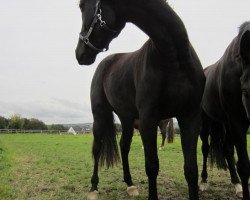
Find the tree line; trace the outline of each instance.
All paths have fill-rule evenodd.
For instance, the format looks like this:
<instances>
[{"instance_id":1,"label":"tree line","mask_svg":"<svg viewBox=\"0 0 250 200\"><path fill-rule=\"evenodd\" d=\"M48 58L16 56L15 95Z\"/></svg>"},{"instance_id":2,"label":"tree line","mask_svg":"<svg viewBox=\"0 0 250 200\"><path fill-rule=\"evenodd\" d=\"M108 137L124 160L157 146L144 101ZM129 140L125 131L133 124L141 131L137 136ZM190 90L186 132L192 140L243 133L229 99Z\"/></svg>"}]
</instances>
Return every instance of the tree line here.
<instances>
[{"instance_id":1,"label":"tree line","mask_svg":"<svg viewBox=\"0 0 250 200\"><path fill-rule=\"evenodd\" d=\"M47 125L42 121L38 119L34 118L26 119L28 118L23 118L21 115L17 114L13 114L8 118L2 117L4 116L0 116L0 129L9 129L28 130L67 130L67 128L62 125L58 124Z\"/></svg>"}]
</instances>

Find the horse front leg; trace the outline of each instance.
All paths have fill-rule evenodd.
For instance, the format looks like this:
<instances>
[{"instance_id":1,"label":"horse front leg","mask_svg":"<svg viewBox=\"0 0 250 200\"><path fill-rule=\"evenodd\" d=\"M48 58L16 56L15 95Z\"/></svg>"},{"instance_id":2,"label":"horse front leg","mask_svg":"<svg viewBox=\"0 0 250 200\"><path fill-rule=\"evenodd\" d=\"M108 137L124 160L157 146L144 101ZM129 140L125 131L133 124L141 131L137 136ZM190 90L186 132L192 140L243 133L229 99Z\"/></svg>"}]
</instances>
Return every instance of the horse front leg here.
<instances>
[{"instance_id":1,"label":"horse front leg","mask_svg":"<svg viewBox=\"0 0 250 200\"><path fill-rule=\"evenodd\" d=\"M247 149L247 145L246 134L248 126L248 124L246 124L242 123L235 119L229 119L229 129L231 134L232 134L235 145L237 151L238 159L237 166L237 170L241 180L243 191L243 200L250 200L249 193L248 182L250 174L250 164Z\"/></svg>"},{"instance_id":2,"label":"horse front leg","mask_svg":"<svg viewBox=\"0 0 250 200\"><path fill-rule=\"evenodd\" d=\"M123 173L124 181L127 185L127 192L129 195L130 196L138 196L139 194L137 187L133 184L131 176L129 164L128 157L132 140L134 127L133 126L134 120L129 120L121 119L122 127L122 134L120 142L121 156L122 157Z\"/></svg>"},{"instance_id":3,"label":"horse front leg","mask_svg":"<svg viewBox=\"0 0 250 200\"><path fill-rule=\"evenodd\" d=\"M150 200L156 200L158 199L157 192L157 178L159 170L159 162L157 152L157 122L154 118L154 115L149 112L142 112L144 113L140 113L140 129L141 137L143 142L144 148L145 161L145 165L146 173L148 177L148 182L149 190L148 188L149 193L148 198Z\"/></svg>"},{"instance_id":4,"label":"horse front leg","mask_svg":"<svg viewBox=\"0 0 250 200\"><path fill-rule=\"evenodd\" d=\"M189 192L189 199L193 200L197 200L199 199L198 192L198 175L197 154L197 145L200 128L201 122L200 110L197 112L179 117L177 117L178 122L179 122L181 133L181 137L182 149L184 157L184 172L186 180L188 184Z\"/></svg>"},{"instance_id":5,"label":"horse front leg","mask_svg":"<svg viewBox=\"0 0 250 200\"><path fill-rule=\"evenodd\" d=\"M236 195L237 197L242 198L243 198L243 190L241 185L240 182L239 178L236 171L234 159L234 147L229 130L229 129L226 125L226 134L225 143L223 147L224 149L224 153L227 161L228 167L230 173L231 179L231 183L234 184Z\"/></svg>"}]
</instances>

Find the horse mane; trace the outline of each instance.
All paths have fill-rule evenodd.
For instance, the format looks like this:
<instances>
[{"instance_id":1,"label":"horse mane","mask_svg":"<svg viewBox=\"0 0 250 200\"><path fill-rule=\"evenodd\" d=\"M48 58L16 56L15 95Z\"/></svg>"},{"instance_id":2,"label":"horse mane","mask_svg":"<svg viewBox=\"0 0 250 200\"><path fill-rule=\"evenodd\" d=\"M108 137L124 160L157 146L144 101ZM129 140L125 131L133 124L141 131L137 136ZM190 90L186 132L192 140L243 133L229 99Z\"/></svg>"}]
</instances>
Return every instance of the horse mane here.
<instances>
[{"instance_id":1,"label":"horse mane","mask_svg":"<svg viewBox=\"0 0 250 200\"><path fill-rule=\"evenodd\" d=\"M233 57L237 59L240 58L240 50L241 40L244 33L248 30L250 30L250 21L247 21L243 23L239 26L239 29L238 34L230 44L227 49L223 57L227 54L228 51L232 51L233 55Z\"/></svg>"},{"instance_id":2,"label":"horse mane","mask_svg":"<svg viewBox=\"0 0 250 200\"><path fill-rule=\"evenodd\" d=\"M239 34L237 34L241 37L245 32L245 31L250 30L250 21L248 21L244 22L244 23L240 25L239 30Z\"/></svg>"}]
</instances>

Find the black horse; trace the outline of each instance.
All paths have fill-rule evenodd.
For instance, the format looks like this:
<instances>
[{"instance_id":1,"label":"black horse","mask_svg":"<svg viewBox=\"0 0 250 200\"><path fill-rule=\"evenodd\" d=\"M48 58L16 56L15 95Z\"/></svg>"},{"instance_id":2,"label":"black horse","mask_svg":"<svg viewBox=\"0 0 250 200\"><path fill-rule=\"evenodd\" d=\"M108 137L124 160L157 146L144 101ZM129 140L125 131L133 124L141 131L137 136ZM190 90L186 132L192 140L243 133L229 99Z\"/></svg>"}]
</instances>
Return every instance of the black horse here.
<instances>
[{"instance_id":1,"label":"black horse","mask_svg":"<svg viewBox=\"0 0 250 200\"><path fill-rule=\"evenodd\" d=\"M80 4L83 22L80 37L76 51L76 58L80 64L90 64L94 62L97 54L108 49L108 46L112 39L116 37L125 25L126 22L132 22L149 35L150 39L137 51L130 53L122 53L109 56L100 63L93 78L91 88L91 100L94 123L93 127L94 139L93 146L94 170L91 182L90 198L97 198L98 188L98 164L111 166L119 160L119 156L113 119L113 110L118 116L122 124L122 135L120 143L124 174L124 180L129 187L134 187L130 173L128 162L128 155L132 138L134 121L140 118L140 131L144 147L146 173L148 177L149 191L149 199L157 199L157 177L159 169L159 162L157 152L157 126L160 120L173 117L177 118L182 134L181 140L184 157L184 171L188 186L190 199L198 199L198 171L196 149L197 151L197 142L201 124L201 109L200 104L205 82L205 78L200 61L189 41L185 26L178 16L164 0L82 0Z\"/></svg>"},{"instance_id":2,"label":"black horse","mask_svg":"<svg viewBox=\"0 0 250 200\"><path fill-rule=\"evenodd\" d=\"M169 143L173 143L174 137L174 133L173 118L168 118L170 119L161 120L158 125L158 126L160 130L160 132L162 136L162 140L161 145L159 149L161 150L164 149L166 137L168 142ZM134 128L139 130L139 120L136 120L134 123Z\"/></svg>"},{"instance_id":3,"label":"black horse","mask_svg":"<svg viewBox=\"0 0 250 200\"><path fill-rule=\"evenodd\" d=\"M228 166L231 174L232 182L235 184L239 183L235 169L233 158L234 152L233 150L235 145L238 157L237 170L240 177L243 189L243 199L250 200L249 196L248 181L250 173L250 166L247 149L246 133L249 126L250 112L250 22L246 22L240 26L239 33L234 39L229 46L220 60L214 64L205 69L206 83L202 103L202 107L204 111L204 117L201 135L202 139L207 137L208 134L211 134L211 150L210 150L212 162L216 162L219 167L225 168ZM202 175L203 182L206 182L207 174L206 170L207 148L209 148L205 138L205 144L203 141L204 165Z\"/></svg>"}]
</instances>

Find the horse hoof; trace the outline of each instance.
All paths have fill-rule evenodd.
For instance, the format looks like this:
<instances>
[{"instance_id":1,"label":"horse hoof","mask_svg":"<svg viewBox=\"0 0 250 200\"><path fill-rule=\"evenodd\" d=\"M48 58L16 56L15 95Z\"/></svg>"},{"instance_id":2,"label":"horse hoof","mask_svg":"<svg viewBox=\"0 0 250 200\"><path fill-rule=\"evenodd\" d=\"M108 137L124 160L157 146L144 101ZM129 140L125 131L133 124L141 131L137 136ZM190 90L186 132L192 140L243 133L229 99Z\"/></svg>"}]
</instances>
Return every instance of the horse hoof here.
<instances>
[{"instance_id":1,"label":"horse hoof","mask_svg":"<svg viewBox=\"0 0 250 200\"><path fill-rule=\"evenodd\" d=\"M202 182L199 187L200 191L203 191L201 192L208 190L209 186L209 184L207 183Z\"/></svg>"},{"instance_id":2,"label":"horse hoof","mask_svg":"<svg viewBox=\"0 0 250 200\"><path fill-rule=\"evenodd\" d=\"M96 190L93 191L88 193L87 200L97 200L99 195L99 192Z\"/></svg>"},{"instance_id":3,"label":"horse hoof","mask_svg":"<svg viewBox=\"0 0 250 200\"><path fill-rule=\"evenodd\" d=\"M243 197L243 191L242 187L238 182L236 185L235 183L235 187L236 195L237 197L242 199Z\"/></svg>"},{"instance_id":4,"label":"horse hoof","mask_svg":"<svg viewBox=\"0 0 250 200\"><path fill-rule=\"evenodd\" d=\"M239 199L242 199L243 197L243 192L237 192L236 195Z\"/></svg>"},{"instance_id":5,"label":"horse hoof","mask_svg":"<svg viewBox=\"0 0 250 200\"><path fill-rule=\"evenodd\" d=\"M127 187L127 192L129 196L138 196L139 194L139 192L136 186L129 186L131 187Z\"/></svg>"}]
</instances>

